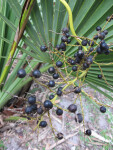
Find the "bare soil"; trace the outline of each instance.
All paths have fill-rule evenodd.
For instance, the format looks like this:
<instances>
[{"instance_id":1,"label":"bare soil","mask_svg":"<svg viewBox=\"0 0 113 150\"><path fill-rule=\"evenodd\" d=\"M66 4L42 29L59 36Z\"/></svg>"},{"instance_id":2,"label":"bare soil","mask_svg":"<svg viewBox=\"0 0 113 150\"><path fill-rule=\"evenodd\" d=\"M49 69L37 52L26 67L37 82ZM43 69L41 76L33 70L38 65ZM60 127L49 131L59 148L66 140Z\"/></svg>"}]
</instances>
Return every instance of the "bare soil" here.
<instances>
[{"instance_id":1,"label":"bare soil","mask_svg":"<svg viewBox=\"0 0 113 150\"><path fill-rule=\"evenodd\" d=\"M51 120L53 128L55 128L55 133L60 132L64 133L64 138L61 140L57 140L53 134L48 115L46 114L43 119L47 121L48 125L46 128L38 130L32 130L35 128L37 124L37 120L26 121L8 122L3 122L3 126L0 129L0 138L4 145L0 144L0 148L2 149L13 150L105 150L113 150L113 145L112 147L113 141L113 109L109 108L107 108L107 112L104 114L100 113L99 108L97 108L94 104L94 102L89 101L86 97L82 96L82 103L84 115L84 123L80 123L80 124L75 121L75 114L69 113L65 111L64 112L62 116L57 116L55 112L56 108L55 106L50 112ZM63 108L63 109L67 109L68 106L74 102L77 96L75 93L69 93L71 94L64 95L60 98L62 99L57 99L56 104ZM84 90L89 94L95 99L95 98L100 101L99 102L107 104L113 107L113 102L112 102L97 92L86 85L84 85ZM37 101L40 100L44 101L46 98L48 94L48 90L45 89L38 85L34 84L33 85L31 89L38 88L38 91L34 93L37 97ZM78 98L76 102L77 107L78 105L77 112L75 113L80 113L82 112L81 105L79 98ZM86 128L90 128L92 131L92 135L89 137L84 135L84 130L88 129ZM113 97L113 93L109 93L112 95ZM67 90L71 90L71 87L70 89ZM107 92L109 91L104 91ZM1 116L2 118L2 113Z\"/></svg>"}]
</instances>

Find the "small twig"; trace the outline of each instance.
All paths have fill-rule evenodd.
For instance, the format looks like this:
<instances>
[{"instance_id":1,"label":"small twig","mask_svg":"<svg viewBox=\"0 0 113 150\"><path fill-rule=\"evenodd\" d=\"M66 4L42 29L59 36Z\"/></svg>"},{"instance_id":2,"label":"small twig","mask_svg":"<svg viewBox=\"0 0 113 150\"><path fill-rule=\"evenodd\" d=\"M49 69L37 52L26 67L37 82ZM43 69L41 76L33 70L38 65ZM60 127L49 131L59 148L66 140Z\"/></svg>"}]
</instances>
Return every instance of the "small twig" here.
<instances>
[{"instance_id":1,"label":"small twig","mask_svg":"<svg viewBox=\"0 0 113 150\"><path fill-rule=\"evenodd\" d=\"M78 134L78 132L73 133L75 134L71 134L65 137L66 138L61 140L49 147L50 148L45 150L51 150L57 146L64 142L68 139Z\"/></svg>"}]
</instances>

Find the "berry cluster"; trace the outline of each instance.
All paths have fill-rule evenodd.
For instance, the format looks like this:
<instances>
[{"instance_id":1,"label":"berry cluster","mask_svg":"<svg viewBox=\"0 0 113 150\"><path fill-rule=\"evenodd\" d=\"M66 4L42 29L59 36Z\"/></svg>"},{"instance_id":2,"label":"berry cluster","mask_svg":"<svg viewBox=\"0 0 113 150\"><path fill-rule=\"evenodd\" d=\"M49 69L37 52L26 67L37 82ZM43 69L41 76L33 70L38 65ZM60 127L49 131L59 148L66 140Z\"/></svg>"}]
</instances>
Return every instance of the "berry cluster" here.
<instances>
[{"instance_id":1,"label":"berry cluster","mask_svg":"<svg viewBox=\"0 0 113 150\"><path fill-rule=\"evenodd\" d=\"M76 53L74 53L73 57L71 57L65 56L66 47L70 45L68 44L71 43L71 39L72 37L69 33L69 29L67 28L63 28L62 31L61 43L54 48L52 52L54 53L52 54L59 56L59 60L55 62L53 58L54 57L49 56L51 57L53 62L53 66L49 68L48 69L48 73L53 76L52 77L53 79L48 81L48 83L44 86L46 87L53 93L49 95L48 99L44 101L44 103L36 101L36 97L32 96L28 97L28 102L29 106L26 107L25 112L27 115L36 114L36 112L39 117L39 118L37 122L38 125L43 128L47 126L47 122L43 120L42 121L42 117L45 113L51 111L49 110L53 108L53 106L57 107L56 110L56 115L60 116L62 115L64 110L58 106L58 108L55 104L54 106L56 98L59 97L63 96L66 92L65 91L66 86L74 85L73 90L70 92L73 92L79 96L81 96L82 89L82 86L76 86L75 81L79 78L79 74L82 76L80 77L86 79L87 75L87 74L97 55L99 54L99 55L104 53L106 55L110 54L110 49L109 45L105 42L105 38L108 33L108 31L103 29L100 26L96 27L97 34L95 35L94 35L93 39L84 38L84 36L80 42L77 38L78 42L77 41L76 45L78 49ZM77 105L73 103L72 104L68 106L67 111L75 114L75 121L79 123L83 122L83 114L79 113L75 113L77 112ZM68 72L68 75L72 75L70 74L76 72L76 76L77 78L73 80L69 80L69 76L67 79L63 76L61 69L62 71L63 69ZM31 77L36 81L36 78L40 78L41 76L41 72L37 69L35 69L32 73ZM24 69L20 69L19 71L18 69L17 75L19 78L23 78L27 75ZM43 52L48 52L49 50L49 55L51 52L50 47L44 45L39 48ZM66 85L62 87L62 83L58 86L56 80L60 78L61 78ZM101 103L100 105L100 112L104 113L106 112L106 108ZM63 139L63 134L58 132L56 137L59 139ZM90 136L91 134L92 133L90 129L87 129L85 133L86 135ZM103 74L98 74L98 79L102 79L103 78ZM111 21L111 17L107 17L107 22ZM71 67L71 71L67 69ZM97 40L99 40L98 42L97 44ZM83 72L83 76L81 75ZM83 48L86 47L86 49Z\"/></svg>"}]
</instances>

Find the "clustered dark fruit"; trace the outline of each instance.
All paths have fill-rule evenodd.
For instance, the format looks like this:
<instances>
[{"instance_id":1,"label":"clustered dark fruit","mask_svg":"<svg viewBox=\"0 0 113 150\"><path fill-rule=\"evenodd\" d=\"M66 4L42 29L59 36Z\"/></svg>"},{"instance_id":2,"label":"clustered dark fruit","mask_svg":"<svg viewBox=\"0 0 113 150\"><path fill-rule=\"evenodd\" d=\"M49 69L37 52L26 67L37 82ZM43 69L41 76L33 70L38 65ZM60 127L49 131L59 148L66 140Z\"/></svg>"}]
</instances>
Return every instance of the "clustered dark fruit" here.
<instances>
[{"instance_id":1,"label":"clustered dark fruit","mask_svg":"<svg viewBox=\"0 0 113 150\"><path fill-rule=\"evenodd\" d=\"M28 104L30 105L25 108L25 112L26 114L30 114L36 111L37 110L36 97L35 96L32 96L28 97Z\"/></svg>"},{"instance_id":2,"label":"clustered dark fruit","mask_svg":"<svg viewBox=\"0 0 113 150\"><path fill-rule=\"evenodd\" d=\"M97 40L98 39L100 39L99 45L96 50L96 51L98 54L102 54L105 53L103 54L108 55L110 53L109 48L109 47L105 41L106 40L104 40L106 36L108 33L108 31L106 30L102 31L101 32L101 27L97 27L100 28L100 30L98 30L98 34L93 38Z\"/></svg>"},{"instance_id":3,"label":"clustered dark fruit","mask_svg":"<svg viewBox=\"0 0 113 150\"><path fill-rule=\"evenodd\" d=\"M83 39L81 43L76 42L77 47L78 45L78 49L72 58L69 58L66 60L70 68L71 65L71 71L75 73L80 67L81 71L88 69L89 68L93 62L94 54L96 53L100 55L101 54L109 55L109 53L110 53L108 44L105 42L105 38L108 33L107 29L103 31L101 27L97 25L96 29L97 33L93 38L93 40L89 40L88 38ZM35 96L32 96L28 97L28 104L30 104L26 107L25 112L28 115L33 114L34 112L38 114L39 116L45 114L45 113L50 111L53 107L55 95L51 94L48 99L50 100L46 100L42 103L37 105ZM55 87L56 86L56 82L54 81L60 77L60 72L57 70L60 70L61 66L63 69L64 65L64 62L60 60L58 60L52 67L48 68L48 72L53 78L53 80L49 80L48 83L49 90L52 87L54 87L53 89L55 89L56 96L62 96L64 93L63 87ZM66 49L67 44L71 42L71 38L68 37L70 37L69 30L68 28L63 28L62 31L61 43L58 45L56 45L55 50L57 50L63 54ZM77 113L77 105L75 104L70 104L67 109L69 113L71 113L75 114L75 121L79 123L80 123L83 121L83 117L81 113ZM20 78L24 78L26 75L26 73L24 69L19 69L17 73L17 76ZM36 78L40 78L41 74L41 72L37 69L36 69L32 72L32 76ZM81 92L81 88L80 86L76 86L75 88L74 86L73 92L79 95ZM45 121L44 120L39 122L39 120L36 122L40 124L38 125L43 128L47 126L47 122ZM56 109L56 115L61 116L63 113L63 109L61 109L60 107ZM44 45L40 47L40 49L42 52L46 52L48 49L48 47ZM58 133L56 136L59 140L63 139L63 135L62 133ZM93 132L89 129L88 128L85 132L86 135L90 136L92 133ZM104 113L106 112L106 108L103 106L100 107L100 112ZM98 79L102 79L102 77L105 77L101 74L99 74L97 75ZM84 46L86 46L88 47L88 51L84 51ZM105 20L110 21L111 21L112 18L109 17ZM95 41L95 40L99 40L98 46ZM87 75L88 74L83 75L86 77Z\"/></svg>"},{"instance_id":4,"label":"clustered dark fruit","mask_svg":"<svg viewBox=\"0 0 113 150\"><path fill-rule=\"evenodd\" d=\"M64 51L66 51L66 42L68 45L71 41L72 40L68 37L70 37L69 30L68 28L63 28L62 31L63 36L61 38L61 43L58 45L56 45L56 48L59 52L59 50Z\"/></svg>"}]
</instances>

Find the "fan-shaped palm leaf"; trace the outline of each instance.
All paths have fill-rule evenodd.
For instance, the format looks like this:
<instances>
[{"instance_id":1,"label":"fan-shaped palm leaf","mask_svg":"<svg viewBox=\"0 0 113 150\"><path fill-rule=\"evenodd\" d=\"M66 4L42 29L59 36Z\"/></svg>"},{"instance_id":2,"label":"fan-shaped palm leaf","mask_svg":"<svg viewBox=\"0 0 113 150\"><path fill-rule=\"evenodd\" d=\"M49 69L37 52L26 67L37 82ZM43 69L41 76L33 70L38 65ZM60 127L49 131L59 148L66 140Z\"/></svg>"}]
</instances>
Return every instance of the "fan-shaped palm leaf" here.
<instances>
[{"instance_id":1,"label":"fan-shaped palm leaf","mask_svg":"<svg viewBox=\"0 0 113 150\"><path fill-rule=\"evenodd\" d=\"M48 53L44 53L40 51L40 46L45 45L49 46L51 43L53 47L60 43L61 37L60 35L55 33L60 33L62 28L67 26L68 22L68 14L66 9L64 5L58 0L55 1L51 0L48 1L46 0L35 1L35 4L32 10L30 18L27 24L26 29L23 36L18 48L14 56L16 57L20 49L23 53L24 51L23 55L12 72L10 76L4 86L1 92L0 104L4 103L0 107L4 105L11 96L7 95L4 91L10 92L13 94L17 92L20 88L32 79L29 76L26 80L24 79L17 79L16 74L17 70L21 67L26 60L26 55L30 55L34 58L30 65L33 69L37 65L38 61L46 64L40 69L43 71L47 70L52 64L51 58ZM104 26L106 22L106 17L113 13L113 4L112 0L102 0L104 1L98 0L76 0L74 1L70 0L66 0L70 7L72 11L73 16L74 28L78 36L83 36L91 38L96 34L95 30L96 26ZM1 19L2 19L0 23L2 27L1 31L1 43L0 48L1 46L0 56L6 56L6 58L9 53L14 36L14 32L15 32L18 25L22 7L19 1L12 0L8 0L3 2L5 10L1 10L0 15ZM101 87L111 92L112 92L112 88L108 84L109 84L113 87L113 64L109 64L109 63L113 62L113 52L111 52L110 55L106 56L104 54L97 56L95 61L99 63L103 63L101 67L104 75L106 79L107 84L102 80L97 79L97 75L101 72L97 64L92 64L87 77L85 81L90 86L98 91L103 94L110 99L113 100L113 98L108 94L103 92L99 87ZM113 22L111 21L106 25L105 29L107 29L109 33L105 40L108 44L113 41ZM77 50L77 47L73 46L67 46L66 56L72 57ZM6 60L0 57L1 61L0 66L4 66ZM22 45L23 41L27 45L27 49L22 49ZM28 65L26 68L27 73L32 72ZM76 44L76 41L73 37L71 44L74 45ZM53 55L55 61L59 59L56 55ZM5 9L10 4L9 10ZM3 51L7 52L4 55ZM1 73L3 72L3 68L0 72ZM107 62L109 65L106 65ZM7 31L6 29L7 26Z\"/></svg>"}]
</instances>

